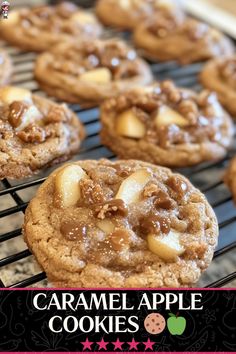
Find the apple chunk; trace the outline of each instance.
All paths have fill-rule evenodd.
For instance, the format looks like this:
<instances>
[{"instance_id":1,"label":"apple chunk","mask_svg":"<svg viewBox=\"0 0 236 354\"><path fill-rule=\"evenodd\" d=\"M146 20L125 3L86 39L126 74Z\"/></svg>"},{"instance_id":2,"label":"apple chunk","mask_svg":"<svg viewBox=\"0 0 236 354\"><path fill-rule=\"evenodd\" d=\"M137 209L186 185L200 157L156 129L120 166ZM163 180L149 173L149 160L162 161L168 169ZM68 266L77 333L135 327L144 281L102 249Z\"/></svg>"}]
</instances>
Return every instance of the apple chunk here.
<instances>
[{"instance_id":1,"label":"apple chunk","mask_svg":"<svg viewBox=\"0 0 236 354\"><path fill-rule=\"evenodd\" d=\"M97 225L101 230L107 234L109 234L113 232L115 227L111 220L105 219L103 220L98 221Z\"/></svg>"},{"instance_id":2,"label":"apple chunk","mask_svg":"<svg viewBox=\"0 0 236 354\"><path fill-rule=\"evenodd\" d=\"M88 178L88 176L85 172L80 166L76 165L70 165L61 170L60 170L56 176L55 181L55 199L56 203L63 207L70 207L76 205L80 198L81 194L79 183L80 179Z\"/></svg>"},{"instance_id":3,"label":"apple chunk","mask_svg":"<svg viewBox=\"0 0 236 354\"><path fill-rule=\"evenodd\" d=\"M78 11L71 16L70 20L77 22L81 24L87 24L91 23L91 24L96 22L96 20L93 14L85 12L86 11Z\"/></svg>"},{"instance_id":4,"label":"apple chunk","mask_svg":"<svg viewBox=\"0 0 236 354\"><path fill-rule=\"evenodd\" d=\"M23 101L27 103L32 103L32 96L30 91L26 89L15 87L9 86L5 86L7 87L0 88L0 101L1 101L6 104L10 104L15 101Z\"/></svg>"},{"instance_id":5,"label":"apple chunk","mask_svg":"<svg viewBox=\"0 0 236 354\"><path fill-rule=\"evenodd\" d=\"M134 112L131 109L124 112L116 118L116 131L118 135L124 136L132 138L143 138L146 132L145 124L136 116Z\"/></svg>"},{"instance_id":6,"label":"apple chunk","mask_svg":"<svg viewBox=\"0 0 236 354\"><path fill-rule=\"evenodd\" d=\"M93 82L99 84L105 83L109 83L112 79L111 71L106 68L97 68L83 73L79 77L81 81L89 82Z\"/></svg>"},{"instance_id":7,"label":"apple chunk","mask_svg":"<svg viewBox=\"0 0 236 354\"><path fill-rule=\"evenodd\" d=\"M179 233L172 231L170 231L168 235L161 236L153 234L149 234L147 238L148 246L149 250L157 255L162 259L165 261L169 262L174 261L177 257L184 253L185 249L181 246L179 238Z\"/></svg>"},{"instance_id":8,"label":"apple chunk","mask_svg":"<svg viewBox=\"0 0 236 354\"><path fill-rule=\"evenodd\" d=\"M183 127L188 126L189 124L188 120L184 118L184 117L177 112L166 106L162 106L159 110L157 115L155 119L156 126L158 127L165 126L173 124Z\"/></svg>"},{"instance_id":9,"label":"apple chunk","mask_svg":"<svg viewBox=\"0 0 236 354\"><path fill-rule=\"evenodd\" d=\"M122 182L119 189L117 194L116 195L115 199L121 199L127 204L129 204L137 202L140 200L143 189L148 182L152 177L152 174L146 169L140 169L131 175Z\"/></svg>"}]
</instances>

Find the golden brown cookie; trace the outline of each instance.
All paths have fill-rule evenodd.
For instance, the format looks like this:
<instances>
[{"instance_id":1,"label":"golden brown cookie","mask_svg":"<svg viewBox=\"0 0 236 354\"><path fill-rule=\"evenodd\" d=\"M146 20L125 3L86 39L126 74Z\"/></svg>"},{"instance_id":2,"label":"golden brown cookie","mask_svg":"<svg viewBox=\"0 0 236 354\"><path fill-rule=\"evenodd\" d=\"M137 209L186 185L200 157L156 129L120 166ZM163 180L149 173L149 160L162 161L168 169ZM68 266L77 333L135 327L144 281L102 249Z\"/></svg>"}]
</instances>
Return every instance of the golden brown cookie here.
<instances>
[{"instance_id":1,"label":"golden brown cookie","mask_svg":"<svg viewBox=\"0 0 236 354\"><path fill-rule=\"evenodd\" d=\"M225 156L232 142L234 130L231 118L222 108L217 99L215 94L205 91L198 94L191 91L178 88L170 80L147 88L134 89L127 93L106 101L101 108L101 141L120 157L126 159L135 158L157 164L174 167L184 167L197 164L206 161L215 161Z\"/></svg>"},{"instance_id":2,"label":"golden brown cookie","mask_svg":"<svg viewBox=\"0 0 236 354\"><path fill-rule=\"evenodd\" d=\"M232 194L235 203L236 205L236 157L234 157L230 162L229 166L226 171L224 178L224 180L226 184L229 188Z\"/></svg>"},{"instance_id":3,"label":"golden brown cookie","mask_svg":"<svg viewBox=\"0 0 236 354\"><path fill-rule=\"evenodd\" d=\"M217 58L212 60L206 63L200 75L200 80L203 85L207 88L216 92L221 103L230 114L236 119L236 56Z\"/></svg>"},{"instance_id":4,"label":"golden brown cookie","mask_svg":"<svg viewBox=\"0 0 236 354\"><path fill-rule=\"evenodd\" d=\"M7 53L2 49L0 49L0 86L7 85L5 84L9 83L11 75L13 70L11 60Z\"/></svg>"},{"instance_id":5,"label":"golden brown cookie","mask_svg":"<svg viewBox=\"0 0 236 354\"><path fill-rule=\"evenodd\" d=\"M177 21L182 21L184 15L179 5L177 0L98 0L96 4L96 13L101 22L109 26L116 27L124 29L133 29L145 20L155 17L158 18L161 14L173 18Z\"/></svg>"},{"instance_id":6,"label":"golden brown cookie","mask_svg":"<svg viewBox=\"0 0 236 354\"><path fill-rule=\"evenodd\" d=\"M73 112L69 110L65 104L60 105L38 96L32 95L30 91L20 88L6 86L0 89L0 179L7 178L20 178L31 175L46 167L68 159L72 155L78 151L81 141L84 137L84 129L78 118Z\"/></svg>"},{"instance_id":7,"label":"golden brown cookie","mask_svg":"<svg viewBox=\"0 0 236 354\"><path fill-rule=\"evenodd\" d=\"M92 38L100 37L102 30L101 26L93 14L79 8L75 4L68 2L64 2L54 6L41 6L16 10L9 13L9 18L5 21L0 21L0 31L1 37L10 43L25 50L30 50L38 52L46 50L51 48L58 43L71 39Z\"/></svg>"},{"instance_id":8,"label":"golden brown cookie","mask_svg":"<svg viewBox=\"0 0 236 354\"><path fill-rule=\"evenodd\" d=\"M187 19L180 24L172 19L164 17L151 21L143 22L138 26L136 28L134 34L134 41L137 47L143 49L143 55L151 59L162 61L177 61L182 64L187 64L199 61L203 61L215 57L223 55L230 55L235 52L234 46L230 39L229 39L220 32L206 24L193 19Z\"/></svg>"},{"instance_id":9,"label":"golden brown cookie","mask_svg":"<svg viewBox=\"0 0 236 354\"><path fill-rule=\"evenodd\" d=\"M98 161L81 161L68 164L53 172L41 186L26 210L24 226L24 237L30 249L54 286L61 287L79 287L88 288L107 287L111 288L150 287L182 287L191 286L197 282L201 274L210 264L218 236L218 228L215 214L204 196L184 177L165 168L134 160L111 162L107 160Z\"/></svg>"},{"instance_id":10,"label":"golden brown cookie","mask_svg":"<svg viewBox=\"0 0 236 354\"><path fill-rule=\"evenodd\" d=\"M152 74L150 69L146 62L139 58L134 50L126 45L124 41L111 39L109 40L83 41L79 43L71 42L63 43L54 48L51 52L46 52L40 55L37 60L35 70L35 76L42 88L48 93L65 101L75 103L80 103L92 105L99 103L103 100L123 92L138 85L144 85L152 82Z\"/></svg>"}]
</instances>

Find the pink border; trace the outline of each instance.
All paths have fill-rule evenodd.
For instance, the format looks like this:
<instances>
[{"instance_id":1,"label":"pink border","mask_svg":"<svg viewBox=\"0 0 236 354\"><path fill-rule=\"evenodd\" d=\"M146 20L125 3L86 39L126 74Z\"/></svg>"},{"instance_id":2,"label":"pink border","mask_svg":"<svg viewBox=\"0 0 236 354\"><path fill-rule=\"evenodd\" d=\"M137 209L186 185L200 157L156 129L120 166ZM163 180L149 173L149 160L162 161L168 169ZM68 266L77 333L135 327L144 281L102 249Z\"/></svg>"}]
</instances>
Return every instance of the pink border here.
<instances>
[{"instance_id":1,"label":"pink border","mask_svg":"<svg viewBox=\"0 0 236 354\"><path fill-rule=\"evenodd\" d=\"M182 291L229 291L236 290L236 288L184 288L36 288L38 287L32 288L28 287L24 288L1 288L0 286L0 290L11 291L11 290L18 291L25 291L32 290L47 291L45 290L52 291L60 290L65 291L72 291L76 290L83 291L97 291L95 290L102 291L108 290L111 291L133 291L131 290L138 291L168 291L177 291L175 290Z\"/></svg>"},{"instance_id":2,"label":"pink border","mask_svg":"<svg viewBox=\"0 0 236 354\"><path fill-rule=\"evenodd\" d=\"M107 352L98 351L100 352L89 351L85 351L83 352L46 352L48 354L53 354L58 353L56 354L61 354L68 353L66 354L73 353L90 353L88 352L99 354L111 354L118 353L127 354L132 352L136 354L151 353L158 353L153 351L138 352L132 351L126 352L122 351L112 352L105 351ZM181 353L198 354L219 354L234 353L232 352L160 352L158 351L159 354L164 354L177 353ZM35 353L40 354L38 353L45 354L45 352L1 352L0 353L15 354L19 353L20 354L31 354Z\"/></svg>"}]
</instances>

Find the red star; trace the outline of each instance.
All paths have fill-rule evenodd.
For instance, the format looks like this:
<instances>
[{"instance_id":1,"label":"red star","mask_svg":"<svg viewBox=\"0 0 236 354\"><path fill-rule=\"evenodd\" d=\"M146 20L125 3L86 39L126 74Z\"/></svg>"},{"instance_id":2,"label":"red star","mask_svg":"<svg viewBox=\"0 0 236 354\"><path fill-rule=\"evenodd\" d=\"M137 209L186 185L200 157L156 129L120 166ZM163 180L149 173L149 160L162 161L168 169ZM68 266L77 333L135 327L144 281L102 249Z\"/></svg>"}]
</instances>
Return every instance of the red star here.
<instances>
[{"instance_id":1,"label":"red star","mask_svg":"<svg viewBox=\"0 0 236 354\"><path fill-rule=\"evenodd\" d=\"M97 343L99 346L99 350L103 349L106 350L107 350L106 346L110 343L109 342L105 342L103 338L100 342L97 342Z\"/></svg>"},{"instance_id":2,"label":"red star","mask_svg":"<svg viewBox=\"0 0 236 354\"><path fill-rule=\"evenodd\" d=\"M143 343L145 346L145 350L149 349L153 350L153 346L155 343L156 342L152 342L151 343L150 338L148 338L147 342L143 342Z\"/></svg>"},{"instance_id":3,"label":"red star","mask_svg":"<svg viewBox=\"0 0 236 354\"><path fill-rule=\"evenodd\" d=\"M112 343L114 346L114 350L118 349L122 350L122 346L124 343L125 342L121 342L119 339L119 338L115 341L117 342L112 342Z\"/></svg>"},{"instance_id":4,"label":"red star","mask_svg":"<svg viewBox=\"0 0 236 354\"><path fill-rule=\"evenodd\" d=\"M136 342L133 337L131 342L126 342L128 343L130 348L128 349L133 349L137 350L137 345L141 342Z\"/></svg>"},{"instance_id":5,"label":"red star","mask_svg":"<svg viewBox=\"0 0 236 354\"><path fill-rule=\"evenodd\" d=\"M88 338L87 337L85 342L81 342L81 343L83 346L83 350L87 349L91 350L91 345L95 342L90 342Z\"/></svg>"}]
</instances>

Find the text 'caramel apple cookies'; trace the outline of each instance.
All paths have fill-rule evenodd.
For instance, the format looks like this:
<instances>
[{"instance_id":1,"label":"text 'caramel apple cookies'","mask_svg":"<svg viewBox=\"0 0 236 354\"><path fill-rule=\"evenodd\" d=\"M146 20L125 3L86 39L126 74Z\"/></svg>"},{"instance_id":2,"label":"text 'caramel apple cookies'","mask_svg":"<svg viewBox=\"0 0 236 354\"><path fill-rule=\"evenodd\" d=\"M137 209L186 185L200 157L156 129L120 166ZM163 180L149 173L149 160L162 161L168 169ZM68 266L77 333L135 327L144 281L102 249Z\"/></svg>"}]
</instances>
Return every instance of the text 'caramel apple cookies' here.
<instances>
[{"instance_id":1,"label":"text 'caramel apple cookies'","mask_svg":"<svg viewBox=\"0 0 236 354\"><path fill-rule=\"evenodd\" d=\"M8 55L4 50L0 49L0 86L2 86L8 84L9 82L13 71L12 64L10 57Z\"/></svg>"},{"instance_id":2,"label":"text 'caramel apple cookies'","mask_svg":"<svg viewBox=\"0 0 236 354\"><path fill-rule=\"evenodd\" d=\"M137 88L119 96L105 101L101 107L101 137L103 144L107 146L120 157L125 159L134 158L153 163L173 167L186 167L206 161L213 161L224 157L231 145L234 131L232 120L219 103L215 94L205 91L198 94L192 91L178 88L170 80L145 88Z\"/></svg>"},{"instance_id":3,"label":"text 'caramel apple cookies'","mask_svg":"<svg viewBox=\"0 0 236 354\"><path fill-rule=\"evenodd\" d=\"M120 40L110 39L108 40L82 41L79 43L71 42L63 43L54 48L51 52L45 52L38 57L35 68L35 76L42 88L51 95L55 96L68 102L92 105L99 103L105 99L118 94L138 85L144 85L149 84L152 80L152 74L150 69L146 62L137 56L136 52Z\"/></svg>"},{"instance_id":4,"label":"text 'caramel apple cookies'","mask_svg":"<svg viewBox=\"0 0 236 354\"><path fill-rule=\"evenodd\" d=\"M1 38L16 46L25 50L40 52L49 49L58 43L72 39L78 40L84 37L89 39L94 38L98 38L102 32L102 28L94 14L79 8L74 4L70 2L63 2L54 6L40 6L28 8L24 8L10 12L7 21L0 21L0 30Z\"/></svg>"},{"instance_id":5,"label":"text 'caramel apple cookies'","mask_svg":"<svg viewBox=\"0 0 236 354\"><path fill-rule=\"evenodd\" d=\"M85 137L84 129L77 116L64 104L60 105L38 96L32 94L28 90L21 88L6 86L0 89L0 179L7 178L21 178L29 176L43 168L66 160L72 155L78 151L81 141Z\"/></svg>"},{"instance_id":6,"label":"text 'caramel apple cookies'","mask_svg":"<svg viewBox=\"0 0 236 354\"><path fill-rule=\"evenodd\" d=\"M206 63L200 75L200 80L204 87L205 87L216 92L219 99L221 103L234 119L236 119L236 55L219 58L216 58L211 60Z\"/></svg>"},{"instance_id":7,"label":"text 'caramel apple cookies'","mask_svg":"<svg viewBox=\"0 0 236 354\"><path fill-rule=\"evenodd\" d=\"M58 287L81 287L86 288L109 287L113 288L140 287L150 288L157 287L184 287L194 285L211 262L218 235L217 221L214 212L203 195L184 177L165 168L134 160L113 162L106 160L94 161L90 160L67 164L53 172L41 186L27 208L23 230L25 240L52 284Z\"/></svg>"},{"instance_id":8,"label":"text 'caramel apple cookies'","mask_svg":"<svg viewBox=\"0 0 236 354\"><path fill-rule=\"evenodd\" d=\"M172 17L178 22L184 18L184 15L178 0L98 0L96 4L96 14L103 24L114 27L125 29L134 29L138 25L144 20L159 16L163 14L167 16Z\"/></svg>"},{"instance_id":9,"label":"text 'caramel apple cookies'","mask_svg":"<svg viewBox=\"0 0 236 354\"><path fill-rule=\"evenodd\" d=\"M134 33L134 41L136 46L141 49L144 56L150 59L162 61L176 61L183 65L192 63L194 62L206 60L223 55L230 55L234 53L235 49L232 41L220 32L206 24L193 19L188 18L181 23L177 23L173 18L168 18L165 16L144 22L137 26Z\"/></svg>"}]
</instances>

